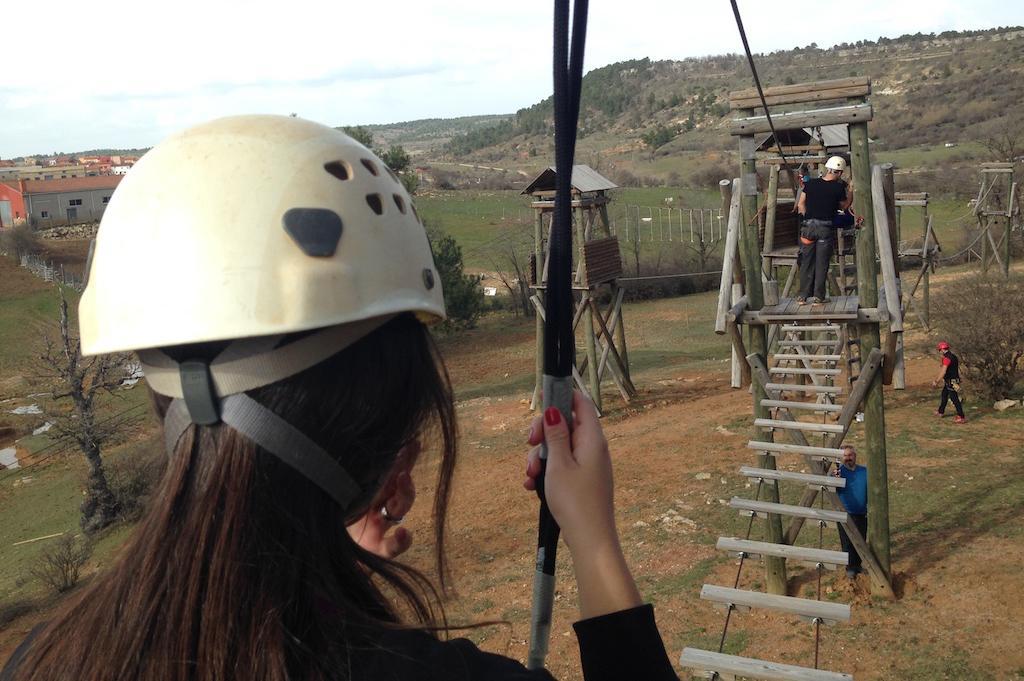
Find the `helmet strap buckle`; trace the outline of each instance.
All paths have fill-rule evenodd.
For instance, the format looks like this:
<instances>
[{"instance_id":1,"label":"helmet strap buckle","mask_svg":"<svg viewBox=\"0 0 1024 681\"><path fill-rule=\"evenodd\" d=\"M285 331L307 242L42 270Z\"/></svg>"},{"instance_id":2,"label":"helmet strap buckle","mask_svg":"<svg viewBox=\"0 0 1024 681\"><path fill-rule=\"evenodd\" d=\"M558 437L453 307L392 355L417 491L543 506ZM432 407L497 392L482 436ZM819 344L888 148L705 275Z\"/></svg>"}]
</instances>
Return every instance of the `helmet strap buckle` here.
<instances>
[{"instance_id":1,"label":"helmet strap buckle","mask_svg":"<svg viewBox=\"0 0 1024 681\"><path fill-rule=\"evenodd\" d=\"M188 360L180 363L179 367L181 380L182 394L192 422L198 425L214 425L221 421L219 400L216 396L209 364L202 360Z\"/></svg>"}]
</instances>

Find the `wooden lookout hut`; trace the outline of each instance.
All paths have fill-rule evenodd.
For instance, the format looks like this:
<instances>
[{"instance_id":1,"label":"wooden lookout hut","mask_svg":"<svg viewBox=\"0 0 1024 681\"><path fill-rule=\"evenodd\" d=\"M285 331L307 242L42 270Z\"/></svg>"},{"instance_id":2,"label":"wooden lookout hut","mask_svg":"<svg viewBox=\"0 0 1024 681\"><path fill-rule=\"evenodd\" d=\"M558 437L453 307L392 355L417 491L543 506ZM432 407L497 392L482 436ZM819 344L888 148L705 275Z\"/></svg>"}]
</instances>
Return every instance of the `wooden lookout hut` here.
<instances>
[{"instance_id":1,"label":"wooden lookout hut","mask_svg":"<svg viewBox=\"0 0 1024 681\"><path fill-rule=\"evenodd\" d=\"M574 165L571 178L573 229L576 268L573 285L577 300L573 321L575 331L582 334L586 354L573 367L574 382L579 389L589 395L600 411L602 405L600 388L605 375L609 373L624 400L628 401L637 395L630 376L622 310L623 292L617 281L623 270L617 237L612 236L607 207L609 200L607 192L618 187L587 165ZM521 192L534 198L531 204L535 212L535 249L531 259L531 287L534 291L531 301L537 309L536 381L531 406L539 409L543 370L543 325L547 279L547 256L554 211L556 170L549 166ZM584 381L583 372L587 374L588 380Z\"/></svg>"}]
</instances>

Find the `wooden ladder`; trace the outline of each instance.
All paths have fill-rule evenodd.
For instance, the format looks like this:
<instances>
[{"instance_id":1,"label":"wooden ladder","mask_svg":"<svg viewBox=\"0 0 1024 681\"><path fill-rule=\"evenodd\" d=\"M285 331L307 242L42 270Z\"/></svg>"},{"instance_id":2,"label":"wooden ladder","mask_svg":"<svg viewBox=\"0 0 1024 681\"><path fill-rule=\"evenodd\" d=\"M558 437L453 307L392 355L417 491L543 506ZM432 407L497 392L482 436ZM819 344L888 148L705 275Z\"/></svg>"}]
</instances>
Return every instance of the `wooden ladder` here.
<instances>
[{"instance_id":1,"label":"wooden ladder","mask_svg":"<svg viewBox=\"0 0 1024 681\"><path fill-rule=\"evenodd\" d=\"M764 388L766 396L760 403L771 410L771 418L753 420L756 428L785 434L792 442L784 443L750 440L746 447L770 458L764 467L741 466L739 474L757 482L753 500L734 496L728 505L749 517L746 537L719 537L717 548L738 557L740 572L746 559L773 557L809 564L818 571L848 566L848 553L823 548L797 546L793 543L803 524L809 520L820 528L836 523L844 528L873 579L883 581L891 594L891 585L835 493L845 486L845 479L826 474L842 457L841 443L848 432L872 378L881 365L881 352L876 349L866 358L857 380L844 387L833 385L845 373L837 366L844 353L845 334L840 327L829 324L784 325L771 369L755 353L747 357L753 380ZM850 605L813 599L777 595L739 589L739 573L733 587L703 584L700 598L726 610L726 623L718 652L686 648L680 657L681 666L714 679L760 679L786 681L852 681L852 675L798 666L722 653L731 614L755 608L781 612L811 622L818 637L821 625L849 621ZM783 544L749 539L754 517L769 515L791 519ZM804 489L799 504L776 503L759 499L764 485L780 486L781 482ZM799 473L777 469L773 464L777 456L803 456L812 473ZM789 383L771 382L774 377L795 376L807 382ZM807 441L808 436L821 438L820 446ZM820 493L822 507L813 507ZM813 403L803 396L813 394ZM845 403L835 401L847 395Z\"/></svg>"}]
</instances>

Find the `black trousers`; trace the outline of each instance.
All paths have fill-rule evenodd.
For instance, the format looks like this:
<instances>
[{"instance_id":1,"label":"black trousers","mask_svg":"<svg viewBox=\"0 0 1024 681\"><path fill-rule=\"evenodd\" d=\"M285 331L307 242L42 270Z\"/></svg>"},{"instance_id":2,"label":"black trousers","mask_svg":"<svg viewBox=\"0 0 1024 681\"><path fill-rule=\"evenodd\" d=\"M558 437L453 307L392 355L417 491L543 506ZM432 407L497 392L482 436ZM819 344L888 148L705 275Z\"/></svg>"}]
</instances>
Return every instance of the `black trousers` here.
<instances>
[{"instance_id":1,"label":"black trousers","mask_svg":"<svg viewBox=\"0 0 1024 681\"><path fill-rule=\"evenodd\" d=\"M830 222L815 220L807 220L800 232L801 236L812 240L811 244L800 243L800 295L805 298L814 296L820 299L826 299L827 277L835 244L835 229Z\"/></svg>"},{"instance_id":2,"label":"black trousers","mask_svg":"<svg viewBox=\"0 0 1024 681\"><path fill-rule=\"evenodd\" d=\"M938 410L939 413L944 413L947 405L947 401L952 401L954 407L958 416L964 417L964 413L958 393L947 383L943 387L941 394L940 403Z\"/></svg>"},{"instance_id":3,"label":"black trousers","mask_svg":"<svg viewBox=\"0 0 1024 681\"><path fill-rule=\"evenodd\" d=\"M841 545L843 551L848 553L849 559L847 569L859 573L862 569L862 560L854 547L841 523L838 527ZM848 514L850 519L861 534L866 540L867 534L867 516L864 514Z\"/></svg>"}]
</instances>

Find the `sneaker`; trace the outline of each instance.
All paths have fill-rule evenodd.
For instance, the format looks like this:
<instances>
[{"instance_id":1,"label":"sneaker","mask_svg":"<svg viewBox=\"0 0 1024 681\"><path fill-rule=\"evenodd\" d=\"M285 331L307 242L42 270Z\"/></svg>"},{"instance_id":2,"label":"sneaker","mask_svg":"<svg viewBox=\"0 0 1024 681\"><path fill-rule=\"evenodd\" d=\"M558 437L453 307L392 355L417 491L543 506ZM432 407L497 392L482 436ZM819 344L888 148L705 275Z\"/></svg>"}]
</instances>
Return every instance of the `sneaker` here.
<instances>
[{"instance_id":1,"label":"sneaker","mask_svg":"<svg viewBox=\"0 0 1024 681\"><path fill-rule=\"evenodd\" d=\"M817 305L815 304L820 304L822 302L816 297L811 297L807 298L806 303L808 304Z\"/></svg>"},{"instance_id":2,"label":"sneaker","mask_svg":"<svg viewBox=\"0 0 1024 681\"><path fill-rule=\"evenodd\" d=\"M953 423L960 424L966 423L966 418L962 416L956 416Z\"/></svg>"},{"instance_id":3,"label":"sneaker","mask_svg":"<svg viewBox=\"0 0 1024 681\"><path fill-rule=\"evenodd\" d=\"M935 416L939 418L943 418L945 416L944 412L936 410L934 413Z\"/></svg>"},{"instance_id":4,"label":"sneaker","mask_svg":"<svg viewBox=\"0 0 1024 681\"><path fill-rule=\"evenodd\" d=\"M803 296L797 296L796 300L799 305L804 305L808 304L808 303L807 299Z\"/></svg>"}]
</instances>

